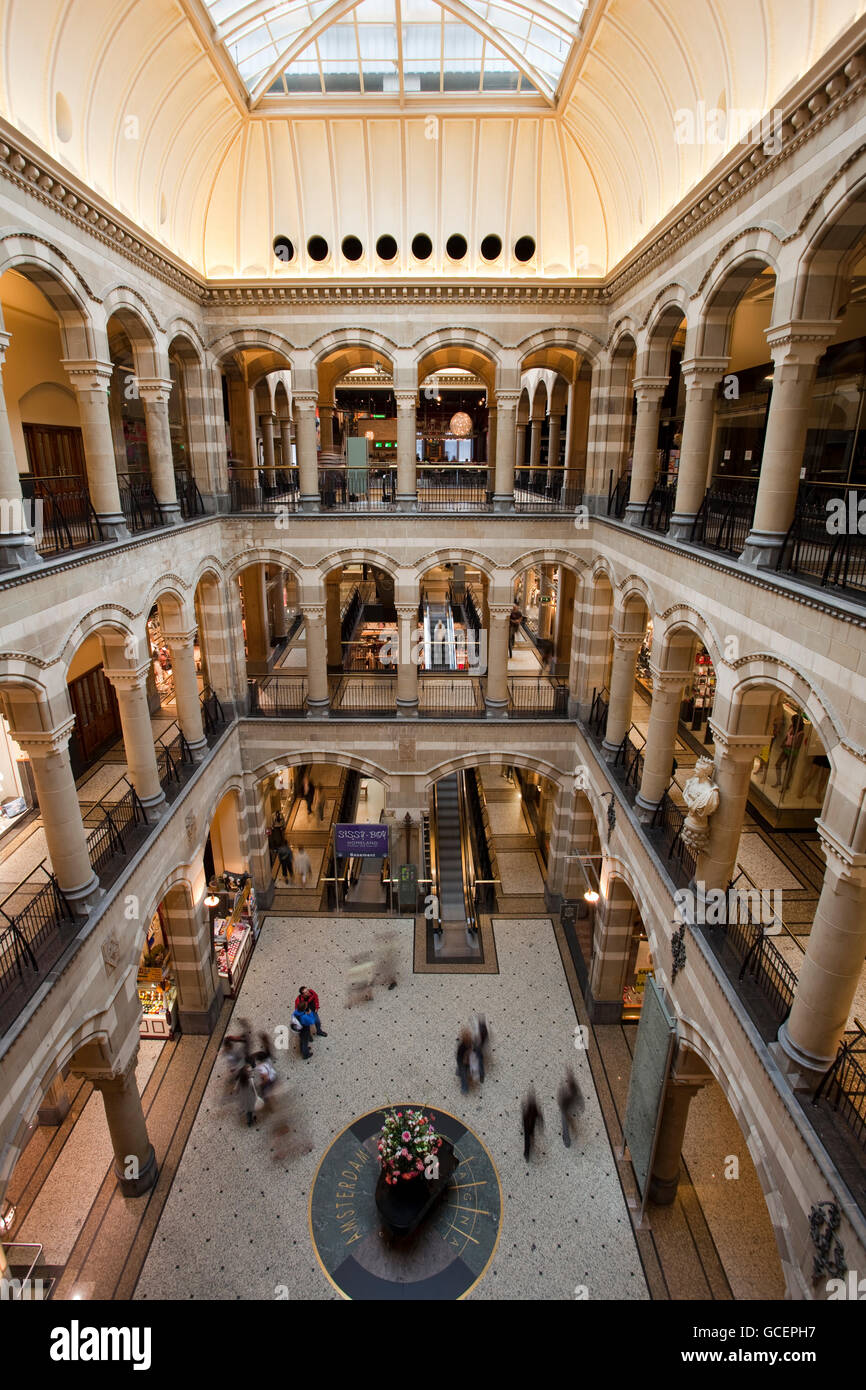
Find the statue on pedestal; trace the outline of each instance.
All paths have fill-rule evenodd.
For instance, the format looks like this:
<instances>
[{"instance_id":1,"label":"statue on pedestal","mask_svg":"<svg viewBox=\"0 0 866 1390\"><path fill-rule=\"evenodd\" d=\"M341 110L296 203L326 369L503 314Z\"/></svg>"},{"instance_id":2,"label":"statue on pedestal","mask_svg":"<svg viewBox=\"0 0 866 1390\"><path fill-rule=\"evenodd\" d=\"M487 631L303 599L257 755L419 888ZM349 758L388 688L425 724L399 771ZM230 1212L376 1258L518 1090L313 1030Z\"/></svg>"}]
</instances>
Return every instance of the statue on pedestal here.
<instances>
[{"instance_id":1,"label":"statue on pedestal","mask_svg":"<svg viewBox=\"0 0 866 1390\"><path fill-rule=\"evenodd\" d=\"M718 808L720 795L718 787L711 779L713 764L709 758L700 758L696 764L693 775L687 780L683 789L683 796L689 811L682 829L681 836L684 843L698 853L705 849L709 839L708 819Z\"/></svg>"}]
</instances>

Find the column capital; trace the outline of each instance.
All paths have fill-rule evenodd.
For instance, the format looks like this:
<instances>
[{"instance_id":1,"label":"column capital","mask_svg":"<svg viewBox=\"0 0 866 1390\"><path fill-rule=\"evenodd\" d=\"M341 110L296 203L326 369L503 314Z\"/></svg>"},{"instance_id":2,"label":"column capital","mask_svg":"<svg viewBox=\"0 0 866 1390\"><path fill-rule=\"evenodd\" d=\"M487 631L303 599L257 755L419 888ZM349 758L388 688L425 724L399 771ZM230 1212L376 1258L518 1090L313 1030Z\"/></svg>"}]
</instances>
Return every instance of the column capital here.
<instances>
[{"instance_id":1,"label":"column capital","mask_svg":"<svg viewBox=\"0 0 866 1390\"><path fill-rule=\"evenodd\" d=\"M396 390L393 392L398 410L415 411L417 407L417 402L418 394L417 390Z\"/></svg>"},{"instance_id":2,"label":"column capital","mask_svg":"<svg viewBox=\"0 0 866 1390\"><path fill-rule=\"evenodd\" d=\"M271 411L266 411L259 414L259 420L262 425L269 424L272 428L275 423L276 419L275 413Z\"/></svg>"},{"instance_id":3,"label":"column capital","mask_svg":"<svg viewBox=\"0 0 866 1390\"><path fill-rule=\"evenodd\" d=\"M708 722L713 734L713 739L717 750L724 758L741 763L751 762L759 752L770 740L770 733L734 735L721 727L710 717Z\"/></svg>"},{"instance_id":4,"label":"column capital","mask_svg":"<svg viewBox=\"0 0 866 1390\"><path fill-rule=\"evenodd\" d=\"M318 393L311 391L309 392L293 392L292 398L293 410L297 409L303 412L311 411L315 411L318 405Z\"/></svg>"},{"instance_id":5,"label":"column capital","mask_svg":"<svg viewBox=\"0 0 866 1390\"><path fill-rule=\"evenodd\" d=\"M103 674L112 684L119 694L145 687L147 678L151 663L149 661L135 667L112 669L103 668Z\"/></svg>"},{"instance_id":6,"label":"column capital","mask_svg":"<svg viewBox=\"0 0 866 1390\"><path fill-rule=\"evenodd\" d=\"M302 610L305 621L312 624L324 624L326 620L326 610L325 605L313 604L303 606Z\"/></svg>"},{"instance_id":7,"label":"column capital","mask_svg":"<svg viewBox=\"0 0 866 1390\"><path fill-rule=\"evenodd\" d=\"M115 364L97 359L64 359L60 361L76 391L107 391L110 386Z\"/></svg>"},{"instance_id":8,"label":"column capital","mask_svg":"<svg viewBox=\"0 0 866 1390\"><path fill-rule=\"evenodd\" d=\"M2 366L6 352L12 339L12 335L5 331L0 331L0 366Z\"/></svg>"},{"instance_id":9,"label":"column capital","mask_svg":"<svg viewBox=\"0 0 866 1390\"><path fill-rule=\"evenodd\" d=\"M650 671L653 693L672 691L682 688L691 678L692 673L688 671L680 672L672 672L656 668L651 661Z\"/></svg>"},{"instance_id":10,"label":"column capital","mask_svg":"<svg viewBox=\"0 0 866 1390\"><path fill-rule=\"evenodd\" d=\"M418 603L410 604L396 603L395 608L397 614L398 620L402 621L404 620L417 621Z\"/></svg>"},{"instance_id":11,"label":"column capital","mask_svg":"<svg viewBox=\"0 0 866 1390\"><path fill-rule=\"evenodd\" d=\"M154 378L137 378L137 385L140 397L144 400L145 404L152 404L167 405L170 397L173 384L172 379Z\"/></svg>"},{"instance_id":12,"label":"column capital","mask_svg":"<svg viewBox=\"0 0 866 1390\"><path fill-rule=\"evenodd\" d=\"M122 1068L116 1071L107 1070L94 1072L87 1071L86 1078L94 1087L102 1092L109 1090L122 1091L126 1089L134 1079L139 1050L137 1047L131 1057L127 1059Z\"/></svg>"},{"instance_id":13,"label":"column capital","mask_svg":"<svg viewBox=\"0 0 866 1390\"><path fill-rule=\"evenodd\" d=\"M729 363L729 357L692 357L681 361L680 368L681 374L685 382L687 390L696 387L714 389L718 383L727 372Z\"/></svg>"},{"instance_id":14,"label":"column capital","mask_svg":"<svg viewBox=\"0 0 866 1390\"><path fill-rule=\"evenodd\" d=\"M784 324L772 326L764 331L774 364L813 367L837 332L838 324L822 321L791 321Z\"/></svg>"},{"instance_id":15,"label":"column capital","mask_svg":"<svg viewBox=\"0 0 866 1390\"><path fill-rule=\"evenodd\" d=\"M491 620L503 621L509 618L512 610L511 607L491 604L488 604L488 610Z\"/></svg>"},{"instance_id":16,"label":"column capital","mask_svg":"<svg viewBox=\"0 0 866 1390\"><path fill-rule=\"evenodd\" d=\"M645 633L634 634L622 633L612 629L611 634L614 646L617 650L626 651L639 651L645 639Z\"/></svg>"},{"instance_id":17,"label":"column capital","mask_svg":"<svg viewBox=\"0 0 866 1390\"><path fill-rule=\"evenodd\" d=\"M826 824L822 819L816 818L816 824L827 865L831 867L836 877L847 880L860 889L866 887L866 854L854 851L840 839Z\"/></svg>"},{"instance_id":18,"label":"column capital","mask_svg":"<svg viewBox=\"0 0 866 1390\"><path fill-rule=\"evenodd\" d=\"M495 390L496 408L506 411L516 409L522 394L522 390Z\"/></svg>"},{"instance_id":19,"label":"column capital","mask_svg":"<svg viewBox=\"0 0 866 1390\"><path fill-rule=\"evenodd\" d=\"M64 751L76 721L75 716L71 715L52 730L39 730L19 732L12 730L12 736L15 741L31 760L50 756Z\"/></svg>"},{"instance_id":20,"label":"column capital","mask_svg":"<svg viewBox=\"0 0 866 1390\"><path fill-rule=\"evenodd\" d=\"M197 630L197 628L187 632L170 633L163 628L163 637L170 648L176 648L181 649L190 648L194 646Z\"/></svg>"},{"instance_id":21,"label":"column capital","mask_svg":"<svg viewBox=\"0 0 866 1390\"><path fill-rule=\"evenodd\" d=\"M667 388L669 380L667 376L661 377L646 376L642 377L635 377L632 384L635 395L639 403L645 402L654 404L660 402Z\"/></svg>"}]
</instances>

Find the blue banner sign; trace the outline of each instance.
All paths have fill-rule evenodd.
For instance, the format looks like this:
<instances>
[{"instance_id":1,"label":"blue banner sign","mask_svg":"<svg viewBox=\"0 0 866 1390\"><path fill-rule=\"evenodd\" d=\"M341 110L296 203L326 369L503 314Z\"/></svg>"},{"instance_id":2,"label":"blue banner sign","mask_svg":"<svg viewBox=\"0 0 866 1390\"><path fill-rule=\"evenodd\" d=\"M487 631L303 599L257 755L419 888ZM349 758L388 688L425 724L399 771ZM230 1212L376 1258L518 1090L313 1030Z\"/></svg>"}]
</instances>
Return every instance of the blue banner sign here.
<instances>
[{"instance_id":1,"label":"blue banner sign","mask_svg":"<svg viewBox=\"0 0 866 1390\"><path fill-rule=\"evenodd\" d=\"M389 826L369 823L356 824L336 824L335 829L335 851L338 856L345 857L355 856L362 857L385 858L389 852Z\"/></svg>"}]
</instances>

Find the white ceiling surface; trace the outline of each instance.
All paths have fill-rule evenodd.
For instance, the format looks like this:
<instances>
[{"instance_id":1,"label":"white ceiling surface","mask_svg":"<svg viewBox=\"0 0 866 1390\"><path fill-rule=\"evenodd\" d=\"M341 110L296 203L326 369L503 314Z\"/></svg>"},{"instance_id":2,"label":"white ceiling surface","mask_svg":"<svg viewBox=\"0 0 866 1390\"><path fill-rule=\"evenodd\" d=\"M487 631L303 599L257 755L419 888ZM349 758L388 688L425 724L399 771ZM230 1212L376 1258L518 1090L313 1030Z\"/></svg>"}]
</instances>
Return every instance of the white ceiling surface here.
<instances>
[{"instance_id":1,"label":"white ceiling surface","mask_svg":"<svg viewBox=\"0 0 866 1390\"><path fill-rule=\"evenodd\" d=\"M715 142L677 143L677 113L698 107L765 111L862 14L865 0L601 0L602 10L572 84L567 74L551 106L535 93L512 93L513 112L491 112L484 92L448 115L448 96L435 96L435 118L416 94L409 110L377 115L378 93L328 101L328 114L316 114L315 101L286 94L282 112L250 111L220 74L218 31L203 41L191 20L195 0L0 0L0 113L186 262L212 278L387 277L414 274L550 276L604 274L709 171L726 149ZM443 243L455 231L467 237L470 252L458 267L447 261ZM511 246L523 234L537 239L537 256L527 267L511 259ZM502 237L506 252L492 265L481 260L479 242L491 232ZM383 265L375 256L375 239L386 232L398 239L398 260ZM271 242L277 233L288 235L300 253L286 266L275 259ZM434 257L419 267L408 249L419 231L432 237ZM345 262L338 249L345 235L358 235L365 248L362 262ZM307 257L306 241L322 235L332 248L329 260L318 265ZM447 0L450 12L482 14L485 0ZM279 6L252 0L246 11L313 10L295 3ZM561 2L535 6L550 17L568 8ZM520 4L496 0L517 19ZM360 0L384 8L395 0ZM729 144L740 133L731 121Z\"/></svg>"}]
</instances>

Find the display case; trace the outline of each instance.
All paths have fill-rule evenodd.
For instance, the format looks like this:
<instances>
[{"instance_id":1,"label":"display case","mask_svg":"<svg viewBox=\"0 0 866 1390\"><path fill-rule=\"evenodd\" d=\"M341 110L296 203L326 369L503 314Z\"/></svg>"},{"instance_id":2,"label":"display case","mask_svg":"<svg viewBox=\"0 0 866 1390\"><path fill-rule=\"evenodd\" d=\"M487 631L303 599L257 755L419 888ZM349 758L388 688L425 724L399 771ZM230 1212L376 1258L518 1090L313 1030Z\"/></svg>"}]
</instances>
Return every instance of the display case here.
<instances>
[{"instance_id":1,"label":"display case","mask_svg":"<svg viewBox=\"0 0 866 1390\"><path fill-rule=\"evenodd\" d=\"M140 1025L140 1037L153 1039L171 1039L177 1030L177 991L175 985L158 969L145 969L138 971L138 992L142 1010Z\"/></svg>"},{"instance_id":2,"label":"display case","mask_svg":"<svg viewBox=\"0 0 866 1390\"><path fill-rule=\"evenodd\" d=\"M259 922L254 890L250 882L238 891L231 914L227 917L216 917L213 924L215 957L219 975L226 983L225 994L231 998L235 998L247 968L252 949L259 932Z\"/></svg>"}]
</instances>

